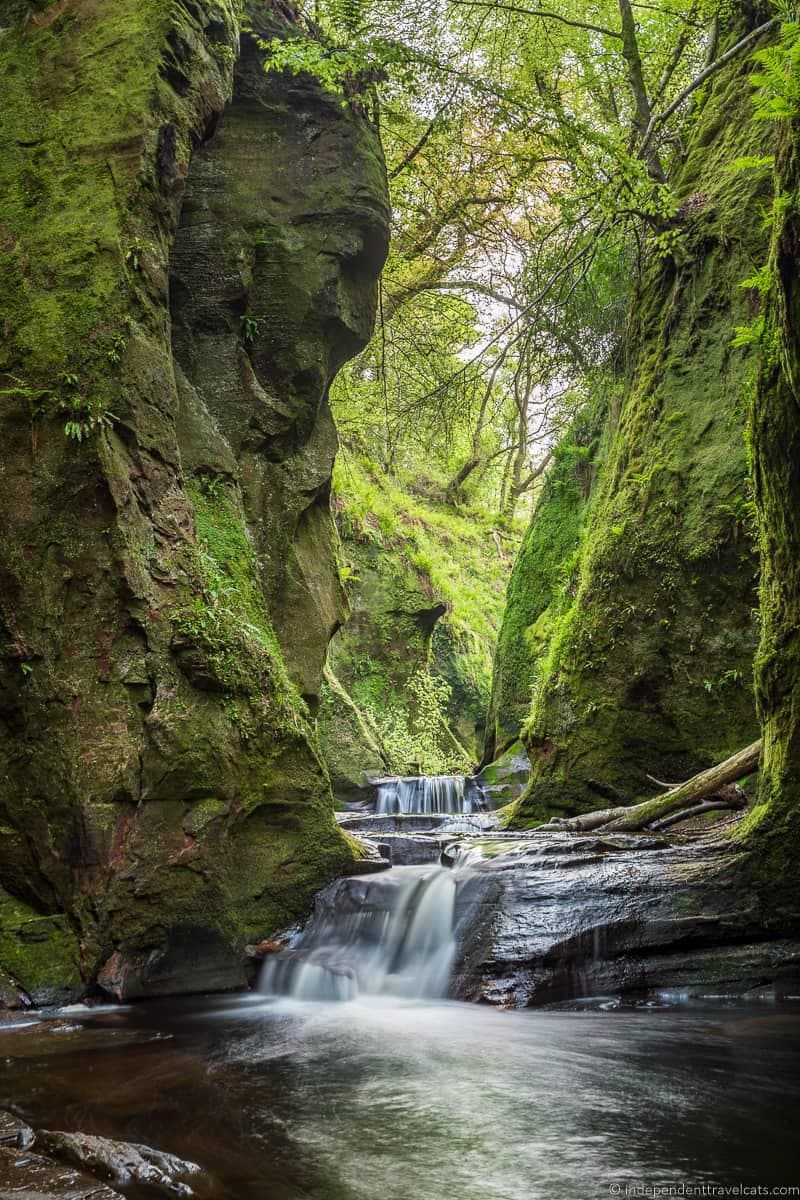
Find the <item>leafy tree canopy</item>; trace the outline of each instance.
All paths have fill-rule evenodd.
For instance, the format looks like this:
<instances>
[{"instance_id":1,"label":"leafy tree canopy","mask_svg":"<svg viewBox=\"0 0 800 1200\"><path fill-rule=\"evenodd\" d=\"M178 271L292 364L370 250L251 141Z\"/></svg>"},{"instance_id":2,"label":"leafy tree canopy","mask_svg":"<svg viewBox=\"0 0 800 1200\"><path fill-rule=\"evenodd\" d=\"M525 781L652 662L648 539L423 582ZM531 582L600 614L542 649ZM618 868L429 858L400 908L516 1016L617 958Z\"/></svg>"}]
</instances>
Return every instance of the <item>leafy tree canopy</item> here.
<instances>
[{"instance_id":1,"label":"leafy tree canopy","mask_svg":"<svg viewBox=\"0 0 800 1200\"><path fill-rule=\"evenodd\" d=\"M414 469L421 457L440 472L444 497L461 502L468 492L510 518L541 474L554 441L595 379L615 362L630 298L645 255L680 255L681 213L671 182L711 80L741 54L761 53L765 83L764 117L776 102L769 72L794 81L798 41L789 5L773 4L761 20L745 22L735 0L438 0L422 5L406 0L317 0L299 13L309 36L278 38L266 45L268 68L313 72L345 103L357 103L379 123L387 158L394 215L393 247L383 280L379 326L371 346L339 379L333 396L345 443L356 441L388 470Z\"/></svg>"}]
</instances>

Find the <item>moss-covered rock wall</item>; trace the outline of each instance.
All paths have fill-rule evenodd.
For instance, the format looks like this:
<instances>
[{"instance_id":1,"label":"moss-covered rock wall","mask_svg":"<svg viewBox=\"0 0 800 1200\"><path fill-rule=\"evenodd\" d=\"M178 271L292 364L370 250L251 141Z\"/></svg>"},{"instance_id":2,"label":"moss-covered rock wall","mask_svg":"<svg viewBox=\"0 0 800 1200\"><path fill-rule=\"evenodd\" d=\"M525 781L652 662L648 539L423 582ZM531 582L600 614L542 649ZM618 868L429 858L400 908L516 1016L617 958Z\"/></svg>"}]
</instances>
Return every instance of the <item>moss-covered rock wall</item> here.
<instances>
[{"instance_id":1,"label":"moss-covered rock wall","mask_svg":"<svg viewBox=\"0 0 800 1200\"><path fill-rule=\"evenodd\" d=\"M336 441L325 398L331 376L369 336L387 236L386 186L378 139L371 127L307 80L265 76L254 36L240 34L241 7L232 0L60 0L14 16L0 39L5 95L0 151L0 281L3 462L0 493L0 970L36 995L68 995L96 978L120 996L241 983L244 946L300 912L312 891L351 860L352 851L334 826L328 779L318 756L312 723L328 639L345 613L333 552L327 493ZM247 21L269 36L285 27L282 5L253 4Z\"/></svg>"},{"instance_id":2,"label":"moss-covered rock wall","mask_svg":"<svg viewBox=\"0 0 800 1200\"><path fill-rule=\"evenodd\" d=\"M335 501L342 567L352 614L331 644L329 663L334 677L324 689L319 716L321 743L336 792L344 798L358 794L368 777L387 773L467 771L480 760L491 681L491 665L508 577L521 530L497 527L494 515L478 509L458 511L444 500L443 489L421 473L390 476L362 454L341 454L335 473Z\"/></svg>"},{"instance_id":3,"label":"moss-covered rock wall","mask_svg":"<svg viewBox=\"0 0 800 1200\"><path fill-rule=\"evenodd\" d=\"M800 883L797 870L797 847L800 836L800 119L784 122L777 152L772 237L766 277L767 287L761 327L762 366L753 401L750 426L755 493L759 514L762 571L761 590L761 639L756 662L757 699L763 734L760 786L756 805L740 835L750 851L755 876L775 923L800 915Z\"/></svg>"},{"instance_id":4,"label":"moss-covered rock wall","mask_svg":"<svg viewBox=\"0 0 800 1200\"><path fill-rule=\"evenodd\" d=\"M494 733L498 742L510 738L529 691L524 737L532 762L531 781L515 815L522 824L635 799L649 793L648 772L663 780L681 779L740 748L758 736L750 679L757 636L755 621L757 567L744 430L752 356L731 345L736 327L750 322L759 296L741 285L763 258L767 236L761 218L767 191L763 174L740 169L738 159L764 154L770 128L752 121L747 61L741 60L718 75L704 100L676 183L678 240L674 254L649 260L630 317L623 370L612 384L597 442L578 430L594 421L591 409L568 436L537 508L512 584L495 674Z\"/></svg>"},{"instance_id":5,"label":"moss-covered rock wall","mask_svg":"<svg viewBox=\"0 0 800 1200\"><path fill-rule=\"evenodd\" d=\"M486 732L485 760L494 760L519 739L521 728L529 713L534 683L552 633L555 616L572 580L584 530L584 519L595 474L602 430L608 411L607 397L601 395L581 414L558 446L512 569L494 663L490 706Z\"/></svg>"}]
</instances>

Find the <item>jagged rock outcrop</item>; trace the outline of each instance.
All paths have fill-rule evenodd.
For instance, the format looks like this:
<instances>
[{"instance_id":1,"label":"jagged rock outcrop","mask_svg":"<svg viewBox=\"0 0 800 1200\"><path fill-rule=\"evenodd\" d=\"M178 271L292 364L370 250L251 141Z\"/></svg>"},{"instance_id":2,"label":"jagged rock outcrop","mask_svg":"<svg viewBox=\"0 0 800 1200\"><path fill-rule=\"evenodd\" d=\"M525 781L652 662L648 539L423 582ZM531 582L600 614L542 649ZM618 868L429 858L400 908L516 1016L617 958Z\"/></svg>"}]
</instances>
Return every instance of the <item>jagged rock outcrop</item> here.
<instances>
[{"instance_id":1,"label":"jagged rock outcrop","mask_svg":"<svg viewBox=\"0 0 800 1200\"><path fill-rule=\"evenodd\" d=\"M333 822L328 781L317 753L312 723L328 639L344 615L327 500L336 439L326 400L332 374L369 336L389 228L385 176L376 132L309 79L266 76L254 34L239 35L239 6L230 0L182 0L166 9L127 0L89 5L60 0L6 28L0 42L6 88L2 141L0 419L2 427L0 590L0 969L38 999L71 995L96 978L122 997L242 983L242 950L299 911L315 888L352 862L352 850ZM269 37L286 27L281 6L253 4L248 24Z\"/></svg>"},{"instance_id":2,"label":"jagged rock outcrop","mask_svg":"<svg viewBox=\"0 0 800 1200\"><path fill-rule=\"evenodd\" d=\"M770 191L763 174L737 166L737 160L769 150L770 127L752 120L747 61L741 59L718 74L703 104L677 180L679 236L674 255L649 262L629 320L624 377L609 384L607 396L597 395L566 438L536 510L510 588L495 677L492 732L497 751L514 738L527 693L532 697L522 733L532 761L531 781L515 816L523 824L645 797L652 791L645 774L679 781L754 741L758 731L750 682L756 641L757 566L743 422L753 355L731 345L736 327L750 323L760 298L742 285L765 253L766 232L755 217Z\"/></svg>"}]
</instances>

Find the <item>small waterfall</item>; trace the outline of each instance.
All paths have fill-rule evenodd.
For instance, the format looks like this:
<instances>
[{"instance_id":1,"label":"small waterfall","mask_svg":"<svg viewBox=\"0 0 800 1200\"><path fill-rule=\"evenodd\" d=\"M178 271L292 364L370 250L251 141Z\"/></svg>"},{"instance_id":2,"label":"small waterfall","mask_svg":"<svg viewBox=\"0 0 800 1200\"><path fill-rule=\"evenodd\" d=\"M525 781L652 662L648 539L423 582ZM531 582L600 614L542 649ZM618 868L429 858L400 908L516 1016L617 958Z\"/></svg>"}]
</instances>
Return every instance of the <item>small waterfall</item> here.
<instances>
[{"instance_id":1,"label":"small waterfall","mask_svg":"<svg viewBox=\"0 0 800 1200\"><path fill-rule=\"evenodd\" d=\"M460 874L444 867L395 867L384 876L339 880L320 895L313 915L294 948L269 956L263 967L258 989L265 994L290 996L299 1000L348 1001L364 995L412 998L437 998L445 996L456 953L455 906Z\"/></svg>"},{"instance_id":2,"label":"small waterfall","mask_svg":"<svg viewBox=\"0 0 800 1200\"><path fill-rule=\"evenodd\" d=\"M379 784L375 810L377 814L388 815L409 813L424 814L454 814L479 812L484 805L483 795L479 787L471 781L468 788L465 776L452 776L441 775L391 779Z\"/></svg>"}]
</instances>

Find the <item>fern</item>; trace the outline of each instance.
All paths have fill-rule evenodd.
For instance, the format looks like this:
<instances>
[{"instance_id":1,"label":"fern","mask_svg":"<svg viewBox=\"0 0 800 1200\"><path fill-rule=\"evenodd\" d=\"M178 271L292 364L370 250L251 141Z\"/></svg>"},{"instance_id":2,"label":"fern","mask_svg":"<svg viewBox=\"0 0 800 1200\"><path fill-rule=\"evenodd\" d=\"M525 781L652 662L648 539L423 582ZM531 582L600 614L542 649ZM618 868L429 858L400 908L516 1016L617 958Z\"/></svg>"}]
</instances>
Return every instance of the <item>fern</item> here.
<instances>
[{"instance_id":1,"label":"fern","mask_svg":"<svg viewBox=\"0 0 800 1200\"><path fill-rule=\"evenodd\" d=\"M794 20L786 20L782 26L780 36L776 43L757 52L754 56L761 68L750 77L754 90L754 117L758 120L782 120L791 119L800 113L800 24Z\"/></svg>"}]
</instances>

